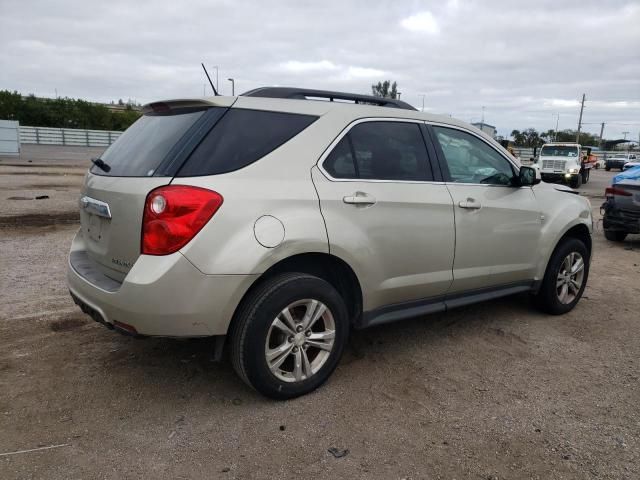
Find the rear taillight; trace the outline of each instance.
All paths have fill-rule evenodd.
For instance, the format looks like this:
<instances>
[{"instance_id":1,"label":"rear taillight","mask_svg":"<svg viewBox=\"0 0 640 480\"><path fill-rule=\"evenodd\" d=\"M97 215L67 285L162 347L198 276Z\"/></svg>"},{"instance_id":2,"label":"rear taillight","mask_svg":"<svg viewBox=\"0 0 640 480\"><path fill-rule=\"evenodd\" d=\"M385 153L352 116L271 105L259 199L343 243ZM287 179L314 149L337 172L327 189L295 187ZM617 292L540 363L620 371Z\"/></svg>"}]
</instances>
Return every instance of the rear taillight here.
<instances>
[{"instance_id":1,"label":"rear taillight","mask_svg":"<svg viewBox=\"0 0 640 480\"><path fill-rule=\"evenodd\" d=\"M217 192L197 187L178 185L171 185L158 188L150 192L146 199L143 217L141 250L143 254L154 255L166 255L177 251L189 242L203 227L212 217L223 203L223 197Z\"/></svg>"},{"instance_id":2,"label":"rear taillight","mask_svg":"<svg viewBox=\"0 0 640 480\"><path fill-rule=\"evenodd\" d=\"M605 197L607 198L611 198L614 196L632 196L632 194L620 188L617 188L613 186L611 187L607 187L605 190Z\"/></svg>"}]
</instances>

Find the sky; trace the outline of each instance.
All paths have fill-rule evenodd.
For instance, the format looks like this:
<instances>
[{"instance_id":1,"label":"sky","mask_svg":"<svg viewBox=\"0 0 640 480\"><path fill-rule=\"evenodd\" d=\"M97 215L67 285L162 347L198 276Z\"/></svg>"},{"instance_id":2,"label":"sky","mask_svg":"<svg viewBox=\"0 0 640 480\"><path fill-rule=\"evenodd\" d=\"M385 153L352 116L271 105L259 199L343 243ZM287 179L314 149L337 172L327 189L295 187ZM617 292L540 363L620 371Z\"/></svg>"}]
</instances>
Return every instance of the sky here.
<instances>
[{"instance_id":1,"label":"sky","mask_svg":"<svg viewBox=\"0 0 640 480\"><path fill-rule=\"evenodd\" d=\"M230 76L235 79L236 94L265 85L294 86L370 94L372 83L387 79L398 81L401 98L421 110L424 97L425 112L448 114L468 122L484 121L497 127L499 135L508 136L513 129L553 130L559 114L559 129L577 128L581 94L586 93L583 130L599 134L601 123L605 122L604 138L640 137L640 0L605 0L469 1L303 0L203 0L181 1L0 0L0 88L46 97L63 96L104 102L132 99L140 103L164 99L211 95L199 62L205 62L215 82L217 65L221 93L231 94Z\"/></svg>"}]
</instances>

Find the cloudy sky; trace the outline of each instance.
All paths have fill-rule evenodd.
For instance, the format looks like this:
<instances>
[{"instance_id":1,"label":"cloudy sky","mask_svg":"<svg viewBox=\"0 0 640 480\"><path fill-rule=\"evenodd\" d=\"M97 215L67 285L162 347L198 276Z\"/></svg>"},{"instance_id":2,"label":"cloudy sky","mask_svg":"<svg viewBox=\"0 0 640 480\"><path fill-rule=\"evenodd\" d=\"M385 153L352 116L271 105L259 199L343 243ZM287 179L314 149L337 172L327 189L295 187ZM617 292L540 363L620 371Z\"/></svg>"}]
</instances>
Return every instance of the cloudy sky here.
<instances>
[{"instance_id":1,"label":"cloudy sky","mask_svg":"<svg viewBox=\"0 0 640 480\"><path fill-rule=\"evenodd\" d=\"M636 140L640 132L640 2L636 0L439 1L289 0L277 1L206 0L182 1L0 0L0 88L46 96L58 95L104 101L130 98L142 103L163 98L202 96L205 81L199 62L204 61L216 79L214 65L219 65L219 86L224 94L232 93L228 76L236 79L236 93L264 85L300 86L369 93L371 83L386 79L397 80L402 98L420 109L425 94L425 111L449 114L466 121L480 121L484 105L485 122L498 126L498 134L507 135L515 128L554 129L558 113L560 129L577 127L580 97L586 92L585 130L598 134L601 122L606 122L605 138L620 138L625 130Z\"/></svg>"}]
</instances>

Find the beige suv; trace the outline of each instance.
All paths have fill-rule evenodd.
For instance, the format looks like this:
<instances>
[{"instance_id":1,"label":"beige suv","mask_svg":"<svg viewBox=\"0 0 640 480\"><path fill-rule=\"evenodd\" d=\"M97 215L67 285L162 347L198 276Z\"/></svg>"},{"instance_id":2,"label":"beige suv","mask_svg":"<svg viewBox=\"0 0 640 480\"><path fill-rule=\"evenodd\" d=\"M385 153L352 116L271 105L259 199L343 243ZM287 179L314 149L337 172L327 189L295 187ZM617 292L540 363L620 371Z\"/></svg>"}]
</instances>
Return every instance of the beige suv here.
<instances>
[{"instance_id":1,"label":"beige suv","mask_svg":"<svg viewBox=\"0 0 640 480\"><path fill-rule=\"evenodd\" d=\"M539 183L532 168L520 166L499 144L468 124L446 117L423 114L401 101L333 92L263 87L240 96L157 102L143 107L144 115L118 139L90 169L81 192L81 228L72 242L67 280L75 302L94 319L121 332L142 336L211 337L218 356L225 344L235 368L245 382L269 397L291 398L314 390L330 376L342 355L350 330L420 316L520 292L531 292L538 306L552 314L566 313L576 305L586 285L591 254L592 217L589 202L566 187Z\"/></svg>"}]
</instances>

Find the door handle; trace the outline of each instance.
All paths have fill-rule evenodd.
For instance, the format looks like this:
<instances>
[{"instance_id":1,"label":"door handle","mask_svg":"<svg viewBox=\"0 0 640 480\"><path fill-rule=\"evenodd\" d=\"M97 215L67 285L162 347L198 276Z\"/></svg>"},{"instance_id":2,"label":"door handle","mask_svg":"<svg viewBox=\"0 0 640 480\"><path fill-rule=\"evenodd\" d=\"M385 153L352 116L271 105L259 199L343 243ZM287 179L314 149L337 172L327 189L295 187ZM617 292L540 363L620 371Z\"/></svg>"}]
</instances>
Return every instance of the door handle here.
<instances>
[{"instance_id":1,"label":"door handle","mask_svg":"<svg viewBox=\"0 0 640 480\"><path fill-rule=\"evenodd\" d=\"M481 208L481 204L474 199L472 198L468 198L464 201L460 201L459 204L460 209L461 208L470 209L479 209Z\"/></svg>"},{"instance_id":2,"label":"door handle","mask_svg":"<svg viewBox=\"0 0 640 480\"><path fill-rule=\"evenodd\" d=\"M364 205L372 205L376 203L376 199L372 196L364 192L357 191L352 195L343 197L343 202L347 204Z\"/></svg>"}]
</instances>

